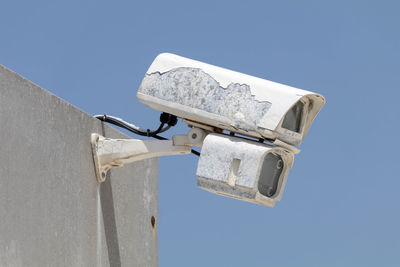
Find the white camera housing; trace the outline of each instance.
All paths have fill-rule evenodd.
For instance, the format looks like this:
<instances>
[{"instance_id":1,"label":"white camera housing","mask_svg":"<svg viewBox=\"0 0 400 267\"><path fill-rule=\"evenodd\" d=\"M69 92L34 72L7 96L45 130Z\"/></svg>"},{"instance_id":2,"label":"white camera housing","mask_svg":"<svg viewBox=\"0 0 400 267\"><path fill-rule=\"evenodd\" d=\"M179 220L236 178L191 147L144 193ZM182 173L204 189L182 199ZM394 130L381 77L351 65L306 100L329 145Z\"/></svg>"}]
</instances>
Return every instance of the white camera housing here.
<instances>
[{"instance_id":1,"label":"white camera housing","mask_svg":"<svg viewBox=\"0 0 400 267\"><path fill-rule=\"evenodd\" d=\"M154 109L181 117L192 129L185 135L174 135L171 140L110 139L93 133L91 141L98 182L104 182L108 169L146 158L190 153L192 146L202 147L196 174L199 187L217 194L272 207L281 199L289 172L293 165L294 157L299 151L295 146L301 143L314 119L325 103L324 97L318 94L262 79L171 54L165 53L157 56L145 75L137 94L138 100ZM224 134L224 130L230 131L229 135ZM270 145L264 143L265 138L269 141ZM235 133L242 135L235 137Z\"/></svg>"},{"instance_id":2,"label":"white camera housing","mask_svg":"<svg viewBox=\"0 0 400 267\"><path fill-rule=\"evenodd\" d=\"M208 134L204 140L196 174L199 187L213 193L272 207L281 199L289 171L293 165L294 155L290 150L281 147L271 146L241 138L212 133L214 134Z\"/></svg>"},{"instance_id":3,"label":"white camera housing","mask_svg":"<svg viewBox=\"0 0 400 267\"><path fill-rule=\"evenodd\" d=\"M168 53L164 53L157 56L146 73L137 94L138 100L154 109L169 113L193 122L198 127L213 127L230 131L244 135L258 138L277 139L291 145L300 145L315 117L325 103L324 97L318 94L222 68Z\"/></svg>"}]
</instances>

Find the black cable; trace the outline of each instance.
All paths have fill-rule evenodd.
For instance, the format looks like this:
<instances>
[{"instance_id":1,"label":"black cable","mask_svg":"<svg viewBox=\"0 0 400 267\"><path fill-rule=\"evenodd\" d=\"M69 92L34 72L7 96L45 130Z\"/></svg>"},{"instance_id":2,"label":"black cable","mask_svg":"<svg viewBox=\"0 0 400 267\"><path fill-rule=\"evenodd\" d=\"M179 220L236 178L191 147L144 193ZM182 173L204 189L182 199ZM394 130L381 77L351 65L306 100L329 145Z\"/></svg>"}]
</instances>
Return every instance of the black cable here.
<instances>
[{"instance_id":1,"label":"black cable","mask_svg":"<svg viewBox=\"0 0 400 267\"><path fill-rule=\"evenodd\" d=\"M157 134L164 132L168 130L177 123L177 117L166 113L162 113L160 117L161 124L154 132L149 129L146 130L135 125L129 123L119 118L113 116L105 115L107 114L101 115L95 115L94 117L104 122L110 123L134 133L143 136L152 137L159 140L168 140L168 139ZM190 151L195 155L200 156L200 152L193 149ZM166 122L169 124L165 127Z\"/></svg>"},{"instance_id":2,"label":"black cable","mask_svg":"<svg viewBox=\"0 0 400 267\"><path fill-rule=\"evenodd\" d=\"M191 149L191 153L197 156L200 156L200 152L197 151L193 149Z\"/></svg>"},{"instance_id":3,"label":"black cable","mask_svg":"<svg viewBox=\"0 0 400 267\"><path fill-rule=\"evenodd\" d=\"M171 125L167 125L165 128L161 129L159 133L165 132L165 131L169 130L172 126Z\"/></svg>"},{"instance_id":4,"label":"black cable","mask_svg":"<svg viewBox=\"0 0 400 267\"><path fill-rule=\"evenodd\" d=\"M169 129L171 127L168 127L169 125L167 127L163 128L165 124L166 123L161 123L157 130L153 131L149 129L145 130L132 124L126 122L119 118L111 116L105 114L103 115L95 115L96 118L102 121L107 122L113 124L130 131L136 134L143 136L152 137L156 135L161 132L163 132Z\"/></svg>"}]
</instances>

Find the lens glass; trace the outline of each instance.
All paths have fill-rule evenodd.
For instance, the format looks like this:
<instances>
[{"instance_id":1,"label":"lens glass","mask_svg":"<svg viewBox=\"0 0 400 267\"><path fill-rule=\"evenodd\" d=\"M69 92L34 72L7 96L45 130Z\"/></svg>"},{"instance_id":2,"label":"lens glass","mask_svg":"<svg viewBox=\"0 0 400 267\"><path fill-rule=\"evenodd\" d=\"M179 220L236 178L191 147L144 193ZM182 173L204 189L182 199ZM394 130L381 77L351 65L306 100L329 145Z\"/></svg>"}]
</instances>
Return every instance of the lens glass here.
<instances>
[{"instance_id":1,"label":"lens glass","mask_svg":"<svg viewBox=\"0 0 400 267\"><path fill-rule=\"evenodd\" d=\"M260 178L258 182L258 189L261 194L267 197L272 197L276 193L280 176L281 176L284 166L284 162L280 156L272 153L268 153L265 157L261 170L260 174Z\"/></svg>"},{"instance_id":2,"label":"lens glass","mask_svg":"<svg viewBox=\"0 0 400 267\"><path fill-rule=\"evenodd\" d=\"M302 115L304 107L304 106L303 102L299 101L298 101L286 114L282 124L282 127L291 131L300 133Z\"/></svg>"}]
</instances>

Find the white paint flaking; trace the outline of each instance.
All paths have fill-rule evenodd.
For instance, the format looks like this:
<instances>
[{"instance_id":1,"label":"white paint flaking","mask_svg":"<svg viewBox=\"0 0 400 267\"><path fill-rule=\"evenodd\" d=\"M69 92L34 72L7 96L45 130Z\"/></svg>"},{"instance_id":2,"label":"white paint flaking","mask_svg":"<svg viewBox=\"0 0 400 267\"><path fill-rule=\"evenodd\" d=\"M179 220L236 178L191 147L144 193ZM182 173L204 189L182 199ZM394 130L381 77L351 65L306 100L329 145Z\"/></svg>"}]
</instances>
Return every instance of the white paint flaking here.
<instances>
[{"instance_id":1,"label":"white paint flaking","mask_svg":"<svg viewBox=\"0 0 400 267\"><path fill-rule=\"evenodd\" d=\"M199 68L180 67L182 68L176 68L164 73L158 72L146 75L139 89L139 92L151 96L168 101L222 116L228 118L232 118L233 124L232 126L246 130L256 130L258 122L268 111L272 104L267 101L256 101L251 93L250 87L246 84L231 83L225 89L212 77Z\"/></svg>"},{"instance_id":2,"label":"white paint flaking","mask_svg":"<svg viewBox=\"0 0 400 267\"><path fill-rule=\"evenodd\" d=\"M168 53L164 53L157 56L149 68L137 94L138 100L155 109L173 114L186 119L235 132L240 134L249 135L257 138L262 137L270 139L279 139L291 145L299 145L304 138L314 118L325 103L324 97L315 93L237 72ZM285 131L280 126L287 112L300 100L310 103L301 133Z\"/></svg>"}]
</instances>

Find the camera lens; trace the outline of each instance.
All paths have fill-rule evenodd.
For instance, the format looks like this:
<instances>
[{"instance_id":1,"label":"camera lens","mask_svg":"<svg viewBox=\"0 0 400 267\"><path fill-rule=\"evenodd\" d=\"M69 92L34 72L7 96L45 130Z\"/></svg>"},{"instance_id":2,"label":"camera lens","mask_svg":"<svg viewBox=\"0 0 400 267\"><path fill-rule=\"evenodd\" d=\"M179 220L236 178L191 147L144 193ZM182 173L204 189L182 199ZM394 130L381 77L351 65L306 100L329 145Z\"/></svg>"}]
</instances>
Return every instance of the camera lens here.
<instances>
[{"instance_id":1,"label":"camera lens","mask_svg":"<svg viewBox=\"0 0 400 267\"><path fill-rule=\"evenodd\" d=\"M272 197L276 193L279 181L280 176L281 176L284 165L282 158L278 155L272 153L268 153L265 157L261 170L260 174L260 178L258 182L258 189L261 194L268 197Z\"/></svg>"}]
</instances>

